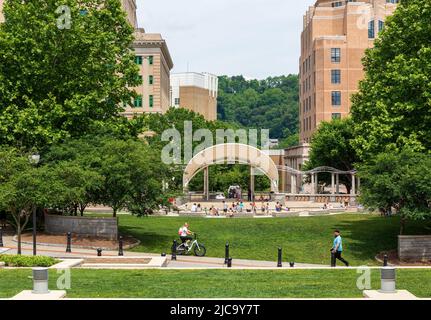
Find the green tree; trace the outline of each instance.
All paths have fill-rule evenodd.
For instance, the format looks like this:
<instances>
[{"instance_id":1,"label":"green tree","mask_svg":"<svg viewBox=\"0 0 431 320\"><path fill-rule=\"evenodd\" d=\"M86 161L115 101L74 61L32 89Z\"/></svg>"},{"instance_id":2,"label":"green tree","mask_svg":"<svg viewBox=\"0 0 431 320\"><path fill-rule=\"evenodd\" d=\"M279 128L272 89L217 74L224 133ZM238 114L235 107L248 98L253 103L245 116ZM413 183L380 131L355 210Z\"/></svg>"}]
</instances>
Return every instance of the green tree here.
<instances>
[{"instance_id":1,"label":"green tree","mask_svg":"<svg viewBox=\"0 0 431 320\"><path fill-rule=\"evenodd\" d=\"M120 114L123 101L130 101L134 93L127 88L138 84L138 69L134 62L134 58L130 48L133 40L133 29L127 21L119 0L67 0L60 2L56 0L36 0L22 1L6 0L4 6L5 23L0 24L0 144L6 144L29 149L35 147L40 150L46 146L69 137L77 137L106 126L115 126L125 124ZM70 10L70 27L62 17L68 16L68 9L58 11L60 5L66 5Z\"/></svg>"},{"instance_id":2,"label":"green tree","mask_svg":"<svg viewBox=\"0 0 431 320\"><path fill-rule=\"evenodd\" d=\"M108 136L88 136L78 139L70 139L61 144L53 145L43 158L46 165L53 166L58 177L67 183L70 192L69 197L61 203L68 204L67 211L74 213L78 210L82 213L88 203L101 204L112 207L115 217L119 210L126 209L139 215L146 214L157 208L158 204L166 204L167 196L162 188L162 182L171 178L170 168L164 165L161 160L160 149L143 141L129 138L124 139Z\"/></svg>"},{"instance_id":3,"label":"green tree","mask_svg":"<svg viewBox=\"0 0 431 320\"><path fill-rule=\"evenodd\" d=\"M359 91L352 99L352 116L355 128L354 146L357 150L362 160L367 160L381 152L397 152L404 147L408 147L418 151L427 152L431 151L431 117L429 111L431 107L431 25L431 5L430 1L410 0L401 1L393 16L387 19L384 30L375 42L375 47L367 51L364 60L365 78L360 84Z\"/></svg>"},{"instance_id":4,"label":"green tree","mask_svg":"<svg viewBox=\"0 0 431 320\"><path fill-rule=\"evenodd\" d=\"M354 165L358 160L357 154L351 143L354 137L352 120L349 118L344 119L337 119L330 122L323 122L319 125L318 129L312 138L309 160L306 164L305 169L310 170L317 167L326 166L332 167L344 171L349 171L354 169ZM347 175L340 175L340 182L346 186L348 192L349 194L352 185L351 176ZM329 185L331 184L331 176L327 174L319 175L320 182Z\"/></svg>"},{"instance_id":5,"label":"green tree","mask_svg":"<svg viewBox=\"0 0 431 320\"><path fill-rule=\"evenodd\" d=\"M46 169L51 171L52 178L62 182L63 186L62 190L59 194L60 196L51 201L51 207L60 210L65 214L77 216L79 211L79 215L83 216L85 210L90 203L94 203L97 198L97 195L103 185L104 179L96 170L88 168L82 167L77 162L69 161L64 161L47 166Z\"/></svg>"},{"instance_id":6,"label":"green tree","mask_svg":"<svg viewBox=\"0 0 431 320\"><path fill-rule=\"evenodd\" d=\"M407 220L423 220L431 218L431 185L429 182L431 178L431 156L427 154L413 152L409 150L398 153L381 153L368 163L360 165L359 170L359 175L361 178L361 192L360 201L366 206L372 209L377 209L383 212L387 212L393 208L401 215L400 235L403 233Z\"/></svg>"},{"instance_id":7,"label":"green tree","mask_svg":"<svg viewBox=\"0 0 431 320\"><path fill-rule=\"evenodd\" d=\"M53 175L51 171L43 167L37 168L31 165L29 158L13 149L3 149L0 152L0 208L6 211L12 218L12 222L16 229L18 242L18 254L21 254L21 234L26 227L34 210L39 207L43 207L47 206L57 199L62 197L65 191L61 181L57 180Z\"/></svg>"},{"instance_id":8,"label":"green tree","mask_svg":"<svg viewBox=\"0 0 431 320\"><path fill-rule=\"evenodd\" d=\"M299 81L297 75L288 75L290 76L271 77L264 80L247 80L240 76L231 77L223 76L219 78L218 116L219 120L235 123L247 128L264 129L269 129L271 138L284 139L295 135L298 131L299 90L298 85Z\"/></svg>"}]
</instances>

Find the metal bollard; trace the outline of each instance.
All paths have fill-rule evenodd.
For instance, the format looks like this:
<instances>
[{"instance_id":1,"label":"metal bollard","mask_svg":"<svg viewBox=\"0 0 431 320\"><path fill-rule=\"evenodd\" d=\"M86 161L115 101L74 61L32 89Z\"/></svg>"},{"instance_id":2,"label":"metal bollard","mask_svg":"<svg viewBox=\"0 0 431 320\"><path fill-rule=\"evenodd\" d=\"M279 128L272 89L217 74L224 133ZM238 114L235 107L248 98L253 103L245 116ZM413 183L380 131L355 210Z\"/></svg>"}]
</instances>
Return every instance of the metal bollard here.
<instances>
[{"instance_id":1,"label":"metal bollard","mask_svg":"<svg viewBox=\"0 0 431 320\"><path fill-rule=\"evenodd\" d=\"M123 238L121 235L119 238L119 251L118 255L120 256L124 256L123 247Z\"/></svg>"},{"instance_id":2,"label":"metal bollard","mask_svg":"<svg viewBox=\"0 0 431 320\"><path fill-rule=\"evenodd\" d=\"M227 266L229 268L233 267L232 266L232 259L231 257L228 259Z\"/></svg>"},{"instance_id":3,"label":"metal bollard","mask_svg":"<svg viewBox=\"0 0 431 320\"><path fill-rule=\"evenodd\" d=\"M49 275L48 274L48 268L34 268L32 269L33 277L33 288L32 293L37 294L47 294L49 293L48 284Z\"/></svg>"},{"instance_id":4,"label":"metal bollard","mask_svg":"<svg viewBox=\"0 0 431 320\"><path fill-rule=\"evenodd\" d=\"M0 247L3 247L4 246L3 241L3 232L1 226L0 229Z\"/></svg>"},{"instance_id":5,"label":"metal bollard","mask_svg":"<svg viewBox=\"0 0 431 320\"><path fill-rule=\"evenodd\" d=\"M383 266L386 267L388 266L388 254L387 256L385 253L384 258Z\"/></svg>"},{"instance_id":6,"label":"metal bollard","mask_svg":"<svg viewBox=\"0 0 431 320\"><path fill-rule=\"evenodd\" d=\"M177 259L176 253L177 245L177 240L174 240L173 243L172 250L172 254L171 259L172 261L176 261Z\"/></svg>"},{"instance_id":7,"label":"metal bollard","mask_svg":"<svg viewBox=\"0 0 431 320\"><path fill-rule=\"evenodd\" d=\"M67 242L66 253L70 253L72 252L71 249L71 234L69 231L67 234Z\"/></svg>"},{"instance_id":8,"label":"metal bollard","mask_svg":"<svg viewBox=\"0 0 431 320\"><path fill-rule=\"evenodd\" d=\"M224 264L227 264L228 263L229 255L229 242L227 242L225 246L225 259Z\"/></svg>"},{"instance_id":9,"label":"metal bollard","mask_svg":"<svg viewBox=\"0 0 431 320\"><path fill-rule=\"evenodd\" d=\"M282 248L278 248L278 260L277 267L281 268L282 266Z\"/></svg>"},{"instance_id":10,"label":"metal bollard","mask_svg":"<svg viewBox=\"0 0 431 320\"><path fill-rule=\"evenodd\" d=\"M98 257L102 256L102 251L104 251L100 248L98 248L97 251L97 256L100 256Z\"/></svg>"},{"instance_id":11,"label":"metal bollard","mask_svg":"<svg viewBox=\"0 0 431 320\"><path fill-rule=\"evenodd\" d=\"M396 287L396 269L393 267L383 267L381 270L381 288L380 292L383 293L395 293L397 292Z\"/></svg>"},{"instance_id":12,"label":"metal bollard","mask_svg":"<svg viewBox=\"0 0 431 320\"><path fill-rule=\"evenodd\" d=\"M290 262L289 264L291 268L294 268L295 264L295 262Z\"/></svg>"}]
</instances>

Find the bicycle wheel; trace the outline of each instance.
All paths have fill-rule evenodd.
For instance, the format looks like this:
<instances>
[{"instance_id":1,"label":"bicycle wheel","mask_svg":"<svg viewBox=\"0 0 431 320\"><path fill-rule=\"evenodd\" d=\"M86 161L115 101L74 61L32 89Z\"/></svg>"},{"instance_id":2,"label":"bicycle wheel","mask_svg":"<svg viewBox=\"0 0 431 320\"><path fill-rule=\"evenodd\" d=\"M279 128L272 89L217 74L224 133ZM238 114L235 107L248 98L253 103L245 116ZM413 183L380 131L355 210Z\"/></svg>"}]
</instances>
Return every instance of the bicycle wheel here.
<instances>
[{"instance_id":1,"label":"bicycle wheel","mask_svg":"<svg viewBox=\"0 0 431 320\"><path fill-rule=\"evenodd\" d=\"M195 246L194 250L195 256L202 257L204 257L206 253L206 249L204 245L200 244L198 245L200 246Z\"/></svg>"}]
</instances>

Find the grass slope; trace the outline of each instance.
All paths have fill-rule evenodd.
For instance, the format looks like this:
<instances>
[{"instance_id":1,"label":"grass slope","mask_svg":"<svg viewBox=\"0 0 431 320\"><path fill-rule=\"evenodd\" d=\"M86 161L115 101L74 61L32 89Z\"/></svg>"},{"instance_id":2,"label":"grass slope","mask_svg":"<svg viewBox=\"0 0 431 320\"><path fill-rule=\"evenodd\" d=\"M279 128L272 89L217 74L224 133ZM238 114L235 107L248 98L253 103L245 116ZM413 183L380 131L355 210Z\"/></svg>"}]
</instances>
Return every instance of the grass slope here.
<instances>
[{"instance_id":1,"label":"grass slope","mask_svg":"<svg viewBox=\"0 0 431 320\"><path fill-rule=\"evenodd\" d=\"M177 232L180 226L187 220L192 230L198 233L200 241L205 244L208 251L207 255L213 257L224 257L225 242L229 240L232 258L275 261L277 257L277 247L282 246L285 261L294 261L303 263L330 264L329 250L332 245L332 233L335 228L341 229L344 241L345 258L353 265L371 265L376 264L374 257L379 252L396 248L399 225L399 217L385 218L375 215L355 214L342 214L344 215L300 218L257 219L217 219L157 217L139 218L131 216L120 216L120 233L129 234L142 241L141 245L132 250L139 252L156 253L169 252L173 240L177 238ZM413 234L424 234L424 229L420 222L410 222L406 231Z\"/></svg>"},{"instance_id":2,"label":"grass slope","mask_svg":"<svg viewBox=\"0 0 431 320\"><path fill-rule=\"evenodd\" d=\"M201 270L197 271L183 270L96 270L72 269L71 289L66 296L72 298L358 298L362 297L362 291L357 288L356 284L358 276L356 270L225 270ZM419 297L431 297L431 270L416 269L414 270L398 270L398 288L408 290ZM0 298L9 298L23 290L31 288L31 270L0 270ZM379 289L379 270L372 270L372 289ZM54 290L58 276L55 271L50 271L50 288ZM184 290L184 284L187 284L187 290Z\"/></svg>"}]
</instances>

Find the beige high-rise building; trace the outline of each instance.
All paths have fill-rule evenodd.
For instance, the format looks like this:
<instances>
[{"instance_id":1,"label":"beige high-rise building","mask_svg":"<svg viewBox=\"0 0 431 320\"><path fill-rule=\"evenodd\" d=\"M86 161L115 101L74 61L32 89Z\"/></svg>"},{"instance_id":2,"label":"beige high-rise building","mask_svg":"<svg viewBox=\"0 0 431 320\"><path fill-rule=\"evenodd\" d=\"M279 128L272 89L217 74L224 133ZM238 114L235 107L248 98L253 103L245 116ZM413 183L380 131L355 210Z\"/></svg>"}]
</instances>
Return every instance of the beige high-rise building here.
<instances>
[{"instance_id":1,"label":"beige high-rise building","mask_svg":"<svg viewBox=\"0 0 431 320\"><path fill-rule=\"evenodd\" d=\"M200 73L189 72L185 73L171 74L171 105L177 108L181 107L203 115L206 120L211 121L217 120L217 108L218 86L218 76L208 73Z\"/></svg>"},{"instance_id":2,"label":"beige high-rise building","mask_svg":"<svg viewBox=\"0 0 431 320\"><path fill-rule=\"evenodd\" d=\"M145 33L143 29L136 29L135 34L135 40L133 46L135 53L135 61L138 65L140 69L140 73L141 85L134 88L138 96L126 109L124 113L128 118L145 113L165 113L170 107L170 71L173 67L173 63L166 42L160 34L153 34Z\"/></svg>"},{"instance_id":3,"label":"beige high-rise building","mask_svg":"<svg viewBox=\"0 0 431 320\"><path fill-rule=\"evenodd\" d=\"M137 92L137 98L133 100L130 104L125 106L125 110L123 114L129 118L145 113L164 113L170 108L170 71L173 67L173 62L166 42L160 34L146 33L144 29L138 27L136 11L137 9L136 0L122 0L123 6L128 15L129 21L135 29L133 48L135 52L135 62L139 67L139 75L141 84L133 89Z\"/></svg>"},{"instance_id":4,"label":"beige high-rise building","mask_svg":"<svg viewBox=\"0 0 431 320\"><path fill-rule=\"evenodd\" d=\"M317 0L314 6L310 6L304 17L301 38L300 76L300 143L309 143L313 134L320 122L345 117L350 113L351 104L350 99L352 94L357 92L359 82L364 76L362 61L366 49L372 47L375 39L384 26L385 18L393 13L399 0L350 0L346 1L322 0Z\"/></svg>"},{"instance_id":5,"label":"beige high-rise building","mask_svg":"<svg viewBox=\"0 0 431 320\"><path fill-rule=\"evenodd\" d=\"M136 0L122 0L122 5L124 9L124 10L127 14L128 19L130 23L134 28L138 28L137 16L136 12L137 8Z\"/></svg>"}]
</instances>

